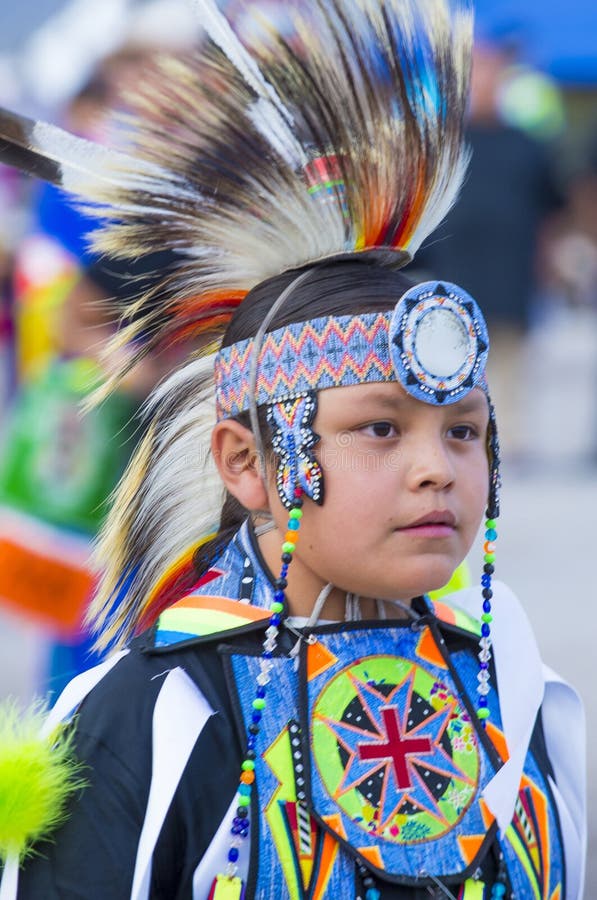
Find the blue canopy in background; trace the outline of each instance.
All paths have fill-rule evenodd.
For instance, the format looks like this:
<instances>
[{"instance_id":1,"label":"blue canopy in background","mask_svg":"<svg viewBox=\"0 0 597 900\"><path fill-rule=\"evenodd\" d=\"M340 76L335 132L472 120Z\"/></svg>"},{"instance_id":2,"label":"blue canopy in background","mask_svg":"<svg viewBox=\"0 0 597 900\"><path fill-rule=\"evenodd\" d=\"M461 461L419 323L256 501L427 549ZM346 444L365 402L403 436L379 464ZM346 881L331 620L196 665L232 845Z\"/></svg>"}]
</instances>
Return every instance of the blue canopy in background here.
<instances>
[{"instance_id":1,"label":"blue canopy in background","mask_svg":"<svg viewBox=\"0 0 597 900\"><path fill-rule=\"evenodd\" d=\"M549 73L564 85L597 86L597 0L473 0L477 18L477 30L480 35L500 39L510 35L520 42L522 59ZM78 0L30 0L30 2L12 5L0 14L0 53L10 51L17 54L28 36L48 19L63 8L75 4ZM131 6L141 6L147 0L128 0ZM223 7L231 0L221 0Z\"/></svg>"},{"instance_id":2,"label":"blue canopy in background","mask_svg":"<svg viewBox=\"0 0 597 900\"><path fill-rule=\"evenodd\" d=\"M512 39L519 45L521 58L549 73L564 86L597 87L597 0L516 0L474 0L478 35L489 39L502 40Z\"/></svg>"}]
</instances>

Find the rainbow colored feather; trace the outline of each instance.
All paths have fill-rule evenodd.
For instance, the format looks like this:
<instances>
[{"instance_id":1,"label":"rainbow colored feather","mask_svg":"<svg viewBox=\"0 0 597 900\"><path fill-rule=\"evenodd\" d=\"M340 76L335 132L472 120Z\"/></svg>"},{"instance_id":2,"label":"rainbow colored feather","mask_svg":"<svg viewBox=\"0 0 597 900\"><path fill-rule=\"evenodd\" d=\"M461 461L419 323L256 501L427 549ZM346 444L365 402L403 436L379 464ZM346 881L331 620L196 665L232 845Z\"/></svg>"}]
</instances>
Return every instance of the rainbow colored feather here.
<instances>
[{"instance_id":1,"label":"rainbow colored feather","mask_svg":"<svg viewBox=\"0 0 597 900\"><path fill-rule=\"evenodd\" d=\"M204 366L191 360L160 390L148 408L152 424L124 480L100 546L103 586L90 614L104 640L126 640L145 613L147 596L155 596L162 576L217 524L221 494L206 453L214 411L207 399L213 389L210 357L236 308L255 284L284 271L343 254L369 253L390 266L404 264L446 214L459 190L468 157L462 141L472 35L472 16L468 0L316 0L280 4L236 3L242 17L229 24L213 0L196 0L198 12L211 37L191 59L164 59L128 101L136 114L130 119L127 155L102 155L101 177L94 178L91 165L72 165L78 144L71 144L66 184L86 200L102 222L95 240L98 251L126 259L170 247L180 253L180 264L149 297L140 297L125 312L128 324L107 349L109 359L126 343L134 349L106 387L106 391L142 356L183 338L200 336ZM44 151L35 138L44 131L33 125L19 135L20 146L37 159ZM202 456L195 470L177 461L191 452ZM53 177L60 182L59 163L53 154ZM123 571L127 590L122 597Z\"/></svg>"},{"instance_id":2,"label":"rainbow colored feather","mask_svg":"<svg viewBox=\"0 0 597 900\"><path fill-rule=\"evenodd\" d=\"M238 304L253 286L272 275L338 254L373 251L393 264L410 258L447 212L458 192L467 160L460 135L466 101L472 25L467 0L296 0L285 4L236 3L238 35L213 0L196 0L197 12L212 38L190 59L163 58L128 100L132 110L126 154L101 150L101 164L94 178L93 146L35 122L20 129L13 116L0 114L0 131L18 144L24 160L51 157L51 177L90 203L102 222L94 243L101 252L129 259L170 246L181 254L180 267L155 291L151 304L141 297L126 313L132 324L115 339L118 346L145 335L126 367L156 348L193 334L221 334Z\"/></svg>"}]
</instances>

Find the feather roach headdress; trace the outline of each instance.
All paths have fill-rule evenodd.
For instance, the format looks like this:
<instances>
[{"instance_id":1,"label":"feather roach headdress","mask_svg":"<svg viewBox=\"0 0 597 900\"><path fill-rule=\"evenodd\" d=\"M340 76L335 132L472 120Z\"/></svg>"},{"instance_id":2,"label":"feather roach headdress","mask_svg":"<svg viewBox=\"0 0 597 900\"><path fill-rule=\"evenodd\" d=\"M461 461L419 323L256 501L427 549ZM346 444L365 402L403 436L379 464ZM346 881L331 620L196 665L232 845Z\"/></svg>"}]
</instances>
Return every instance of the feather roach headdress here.
<instances>
[{"instance_id":1,"label":"feather roach headdress","mask_svg":"<svg viewBox=\"0 0 597 900\"><path fill-rule=\"evenodd\" d=\"M314 0L283 3L284 29L274 17L276 7L248 3L252 28L238 35L213 0L197 0L196 7L210 38L193 59L163 59L156 78L149 79L129 101L134 107L126 154L102 150L50 127L0 113L0 153L8 161L62 185L82 199L102 221L92 240L98 252L128 259L169 247L180 254L180 265L156 291L151 303L143 296L126 312L128 322L107 352L128 343L137 347L126 368L142 356L182 338L204 335L205 351L164 383L149 404L150 427L117 495L100 550L105 579L91 614L106 640L124 638L158 612L173 583L183 581L188 552L217 523L220 497L205 447L215 416L213 404L213 353L236 307L253 287L269 277L330 257L358 253L374 254L385 265L403 265L448 212L459 190L467 160L461 139L467 93L472 29L469 3L446 0Z\"/></svg>"}]
</instances>

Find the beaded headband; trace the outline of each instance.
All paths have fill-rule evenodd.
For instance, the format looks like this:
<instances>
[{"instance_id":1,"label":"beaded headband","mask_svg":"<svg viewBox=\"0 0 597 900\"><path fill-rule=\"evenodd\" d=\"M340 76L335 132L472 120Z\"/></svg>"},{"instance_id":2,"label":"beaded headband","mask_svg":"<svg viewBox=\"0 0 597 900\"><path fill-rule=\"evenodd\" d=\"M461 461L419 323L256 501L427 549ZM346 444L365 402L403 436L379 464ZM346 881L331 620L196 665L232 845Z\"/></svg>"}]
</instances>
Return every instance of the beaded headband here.
<instances>
[{"instance_id":1,"label":"beaded headband","mask_svg":"<svg viewBox=\"0 0 597 900\"><path fill-rule=\"evenodd\" d=\"M290 324L266 334L259 349L255 390L251 391L251 367L256 340L249 338L222 349L216 356L215 369L216 402L218 420L235 416L249 408L252 402L259 405L295 398L320 389L374 382L399 381L410 394L423 401L437 405L455 403L476 386L486 387L484 376L489 344L485 322L477 304L464 290L450 283L429 281L413 286L400 298L393 311L356 315L320 317L306 322Z\"/></svg>"}]
</instances>

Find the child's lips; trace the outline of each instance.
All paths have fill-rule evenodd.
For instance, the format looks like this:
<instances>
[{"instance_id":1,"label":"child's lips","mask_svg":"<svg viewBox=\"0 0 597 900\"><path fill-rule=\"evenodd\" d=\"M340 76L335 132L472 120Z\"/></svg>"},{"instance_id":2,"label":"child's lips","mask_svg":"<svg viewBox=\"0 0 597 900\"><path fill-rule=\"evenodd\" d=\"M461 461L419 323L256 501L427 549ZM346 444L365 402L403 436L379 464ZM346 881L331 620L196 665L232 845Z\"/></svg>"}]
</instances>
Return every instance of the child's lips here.
<instances>
[{"instance_id":1,"label":"child's lips","mask_svg":"<svg viewBox=\"0 0 597 900\"><path fill-rule=\"evenodd\" d=\"M447 537L453 534L456 528L456 519L453 513L448 510L438 510L424 515L410 523L397 529L400 533L409 534L413 536L434 538Z\"/></svg>"}]
</instances>

